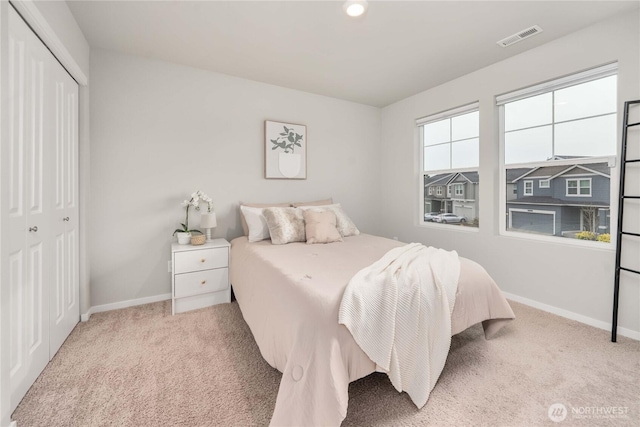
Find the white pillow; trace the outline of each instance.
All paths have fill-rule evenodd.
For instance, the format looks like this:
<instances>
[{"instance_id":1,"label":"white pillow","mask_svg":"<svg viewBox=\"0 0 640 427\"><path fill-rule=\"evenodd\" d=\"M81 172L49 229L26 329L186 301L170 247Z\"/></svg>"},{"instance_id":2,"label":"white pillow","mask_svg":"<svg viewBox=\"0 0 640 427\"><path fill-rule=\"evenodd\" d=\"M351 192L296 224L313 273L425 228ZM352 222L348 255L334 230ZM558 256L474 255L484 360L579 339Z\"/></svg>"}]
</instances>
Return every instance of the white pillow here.
<instances>
[{"instance_id":1,"label":"white pillow","mask_svg":"<svg viewBox=\"0 0 640 427\"><path fill-rule=\"evenodd\" d=\"M262 213L264 208L255 208L241 205L240 208L243 214L249 230L248 235L248 242L257 242L270 238L269 230L265 219Z\"/></svg>"},{"instance_id":2,"label":"white pillow","mask_svg":"<svg viewBox=\"0 0 640 427\"><path fill-rule=\"evenodd\" d=\"M335 213L337 221L336 227L342 236L346 237L354 235L359 235L360 232L353 222L344 211L339 203L329 205L313 206L298 206L299 209L306 210L322 211L327 210L333 211Z\"/></svg>"}]
</instances>

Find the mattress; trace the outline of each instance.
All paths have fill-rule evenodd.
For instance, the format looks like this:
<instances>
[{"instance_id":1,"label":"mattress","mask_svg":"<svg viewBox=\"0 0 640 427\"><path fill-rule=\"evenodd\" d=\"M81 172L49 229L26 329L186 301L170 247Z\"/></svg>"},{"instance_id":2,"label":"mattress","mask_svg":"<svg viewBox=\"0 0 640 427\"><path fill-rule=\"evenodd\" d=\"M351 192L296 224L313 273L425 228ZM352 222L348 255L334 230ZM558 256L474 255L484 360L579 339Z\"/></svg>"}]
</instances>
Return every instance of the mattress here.
<instances>
[{"instance_id":1,"label":"mattress","mask_svg":"<svg viewBox=\"0 0 640 427\"><path fill-rule=\"evenodd\" d=\"M251 330L262 355L269 364L283 373L271 425L339 425L346 416L348 400L348 384L376 371L376 366L359 347L345 326L338 324L338 312L345 287L356 272L378 260L388 251L404 244L397 241L367 234L346 237L342 243L318 244L293 243L285 245L272 245L269 240L249 244L247 237L238 237L231 242L230 273L232 287L244 318ZM461 271L452 318L452 334L456 334L481 321L488 339L515 317L509 305L494 281L479 264L461 257Z\"/></svg>"}]
</instances>

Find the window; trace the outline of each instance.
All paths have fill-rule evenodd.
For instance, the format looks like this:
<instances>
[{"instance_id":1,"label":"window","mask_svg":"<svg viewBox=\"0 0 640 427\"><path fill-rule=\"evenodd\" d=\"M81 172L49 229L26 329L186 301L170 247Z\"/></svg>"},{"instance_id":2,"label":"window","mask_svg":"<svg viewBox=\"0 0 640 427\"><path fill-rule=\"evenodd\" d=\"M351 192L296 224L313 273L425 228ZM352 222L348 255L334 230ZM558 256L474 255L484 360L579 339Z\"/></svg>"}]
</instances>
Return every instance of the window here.
<instances>
[{"instance_id":1,"label":"window","mask_svg":"<svg viewBox=\"0 0 640 427\"><path fill-rule=\"evenodd\" d=\"M436 196L442 196L446 186L446 197L434 197L431 191L423 191L421 204L423 208L421 219L424 224L424 214L431 211L455 214L460 220L456 224L477 227L478 222L478 193L479 179L478 175L479 155L479 118L478 103L468 105L416 120L420 136L420 159L422 168L421 181L424 187L436 186ZM458 183L462 181L469 182L464 204L452 199L460 199L464 192L464 186ZM435 224L439 222L428 222Z\"/></svg>"},{"instance_id":2,"label":"window","mask_svg":"<svg viewBox=\"0 0 640 427\"><path fill-rule=\"evenodd\" d=\"M431 195L433 194L433 187L430 186L428 189L428 194Z\"/></svg>"},{"instance_id":3,"label":"window","mask_svg":"<svg viewBox=\"0 0 640 427\"><path fill-rule=\"evenodd\" d=\"M591 196L591 179L590 178L586 179L566 179L566 196Z\"/></svg>"},{"instance_id":4,"label":"window","mask_svg":"<svg viewBox=\"0 0 640 427\"><path fill-rule=\"evenodd\" d=\"M610 234L609 213L611 202L611 168L615 165L617 130L617 63L604 66L499 96L497 100L500 111L501 166L504 191L500 194L505 216L501 223L504 231L603 241L607 242L607 237L599 238L600 234ZM549 189L532 197L534 193L534 183L537 179L539 189ZM514 186L515 194L510 196L509 185Z\"/></svg>"},{"instance_id":5,"label":"window","mask_svg":"<svg viewBox=\"0 0 640 427\"><path fill-rule=\"evenodd\" d=\"M523 193L525 196L529 196L533 195L533 181L524 181L524 189Z\"/></svg>"}]
</instances>

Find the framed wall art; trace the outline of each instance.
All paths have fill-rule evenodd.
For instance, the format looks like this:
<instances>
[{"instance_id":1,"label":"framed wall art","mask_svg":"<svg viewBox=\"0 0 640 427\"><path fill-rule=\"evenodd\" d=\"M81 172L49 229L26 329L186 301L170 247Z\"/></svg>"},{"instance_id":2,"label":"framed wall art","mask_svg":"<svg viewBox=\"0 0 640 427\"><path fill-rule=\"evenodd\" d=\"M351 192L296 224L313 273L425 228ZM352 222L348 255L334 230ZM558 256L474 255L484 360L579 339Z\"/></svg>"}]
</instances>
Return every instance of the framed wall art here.
<instances>
[{"instance_id":1,"label":"framed wall art","mask_svg":"<svg viewBox=\"0 0 640 427\"><path fill-rule=\"evenodd\" d=\"M271 121L266 120L265 123L265 178L270 179L307 179L307 174L306 165L307 139L306 126L302 125Z\"/></svg>"}]
</instances>

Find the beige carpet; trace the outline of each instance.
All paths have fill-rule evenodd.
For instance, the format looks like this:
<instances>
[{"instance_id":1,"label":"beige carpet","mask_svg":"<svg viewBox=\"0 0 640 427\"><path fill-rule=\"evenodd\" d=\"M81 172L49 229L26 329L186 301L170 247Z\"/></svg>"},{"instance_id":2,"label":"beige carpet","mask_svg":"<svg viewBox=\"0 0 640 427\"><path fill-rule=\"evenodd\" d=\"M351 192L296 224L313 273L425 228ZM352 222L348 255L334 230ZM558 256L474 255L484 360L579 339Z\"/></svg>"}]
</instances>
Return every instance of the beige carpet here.
<instances>
[{"instance_id":1,"label":"beige carpet","mask_svg":"<svg viewBox=\"0 0 640 427\"><path fill-rule=\"evenodd\" d=\"M89 322L79 324L12 415L19 426L230 426L267 425L274 407L281 375L263 360L236 303L222 305L174 316L170 316L170 302L163 302L93 315ZM621 337L617 344L610 343L608 333L518 304L512 303L518 319L492 340L486 341L479 324L454 337L445 369L426 406L421 411L415 408L406 394L397 394L385 375L375 374L351 384L348 415L343 426L531 426L535 425L640 426L640 343ZM568 417L558 425L548 418L548 408L555 403L565 404ZM586 419L586 412L610 411L618 407L616 418L607 418L601 413Z\"/></svg>"}]
</instances>

